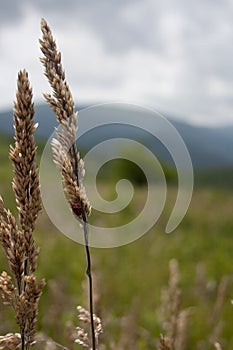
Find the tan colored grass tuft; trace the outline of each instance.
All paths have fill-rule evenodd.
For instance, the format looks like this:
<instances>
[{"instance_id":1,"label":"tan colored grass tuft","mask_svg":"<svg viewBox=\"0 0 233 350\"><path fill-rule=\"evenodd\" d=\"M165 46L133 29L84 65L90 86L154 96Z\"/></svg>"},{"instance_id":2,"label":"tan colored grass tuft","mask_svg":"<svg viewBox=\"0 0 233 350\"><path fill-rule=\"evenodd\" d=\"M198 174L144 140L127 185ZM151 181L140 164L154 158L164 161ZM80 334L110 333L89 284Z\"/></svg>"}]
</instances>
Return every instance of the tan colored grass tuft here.
<instances>
[{"instance_id":1,"label":"tan colored grass tuft","mask_svg":"<svg viewBox=\"0 0 233 350\"><path fill-rule=\"evenodd\" d=\"M172 259L169 263L169 269L170 271L168 287L162 291L162 297L161 306L159 312L160 322L166 334L160 336L160 350L185 350L187 343L188 323L191 307L183 310L181 308L181 290L179 287L180 278L179 267L178 263L176 259Z\"/></svg>"},{"instance_id":2,"label":"tan colored grass tuft","mask_svg":"<svg viewBox=\"0 0 233 350\"><path fill-rule=\"evenodd\" d=\"M43 279L38 284L35 277L31 274L35 273L38 254L38 250L35 245L33 233L38 215L42 207L39 182L38 169L36 162L36 147L34 137L34 133L37 127L34 123L34 109L32 99L32 90L28 78L28 73L24 70L19 72L18 77L16 99L14 109L15 146L10 148L10 152L9 157L12 162L14 171L14 176L12 185L18 209L19 225L17 225L15 217L4 206L2 198L0 196L0 241L8 259L9 266L13 274L14 280L4 271L0 277L0 288L2 299L4 304L12 306L16 314L16 322L19 326L20 332L20 339L13 334L8 335L0 338L0 344L2 344L10 349L15 349L21 342L21 350L28 349L34 337L38 310L38 304L42 289L45 283Z\"/></svg>"},{"instance_id":3,"label":"tan colored grass tuft","mask_svg":"<svg viewBox=\"0 0 233 350\"><path fill-rule=\"evenodd\" d=\"M216 350L223 350L221 344L217 342L214 344Z\"/></svg>"},{"instance_id":4,"label":"tan colored grass tuft","mask_svg":"<svg viewBox=\"0 0 233 350\"><path fill-rule=\"evenodd\" d=\"M16 100L14 107L15 147L10 147L10 158L13 164L14 171L13 188L19 212L19 219L22 231L25 241L26 259L28 259L28 270L34 272L36 268L36 263L38 254L38 250L35 248L34 241L32 234L34 230L37 217L41 209L41 198L39 182L38 169L35 161L36 155L36 147L34 137L34 133L37 127L34 123L34 106L32 100L32 90L28 78L28 73L24 70L19 72L18 77Z\"/></svg>"},{"instance_id":5,"label":"tan colored grass tuft","mask_svg":"<svg viewBox=\"0 0 233 350\"><path fill-rule=\"evenodd\" d=\"M172 349L170 339L167 337L161 334L160 337L160 342L159 347L160 345L160 350L170 350Z\"/></svg>"},{"instance_id":6,"label":"tan colored grass tuft","mask_svg":"<svg viewBox=\"0 0 233 350\"><path fill-rule=\"evenodd\" d=\"M217 288L217 292L215 304L209 321L209 325L211 330L209 337L209 342L212 344L218 344L218 342L221 336L223 326L221 317L222 315L224 303L226 297L226 293L229 281L229 277L227 276L223 276L220 281Z\"/></svg>"},{"instance_id":7,"label":"tan colored grass tuft","mask_svg":"<svg viewBox=\"0 0 233 350\"><path fill-rule=\"evenodd\" d=\"M8 305L13 307L14 308L15 308L15 304L17 289L12 282L12 278L4 271L3 271L0 277L0 290L2 294L1 295L3 302L4 305Z\"/></svg>"},{"instance_id":8,"label":"tan colored grass tuft","mask_svg":"<svg viewBox=\"0 0 233 350\"><path fill-rule=\"evenodd\" d=\"M61 144L58 140L54 139L52 141L52 146L54 161L57 167L60 171L62 175L63 186L68 198L69 203L72 209L75 213L76 206L79 206L85 210L88 217L91 212L91 207L87 198L86 192L84 187L82 181L84 174L84 165L82 160L79 155L77 155L78 165L78 174L79 186L77 183L77 177L72 167L70 158L67 153L65 154Z\"/></svg>"},{"instance_id":9,"label":"tan colored grass tuft","mask_svg":"<svg viewBox=\"0 0 233 350\"><path fill-rule=\"evenodd\" d=\"M43 18L41 24L41 28L43 35L42 39L40 40L41 50L43 54L41 61L44 66L46 76L53 90L53 97L49 94L44 94L46 100L51 108L55 113L60 126L56 131L57 135L57 140L53 139L52 146L54 161L57 167L61 173L64 189L67 195L69 203L73 212L77 214L79 212L79 218L82 219L83 214L89 216L91 211L91 207L86 195L85 187L83 186L84 164L77 151L76 144L77 114L75 111L75 107L72 95L68 84L65 77L65 73L61 61L61 54L57 49L56 43L52 35L51 29ZM80 207L80 211L74 210Z\"/></svg>"},{"instance_id":10,"label":"tan colored grass tuft","mask_svg":"<svg viewBox=\"0 0 233 350\"><path fill-rule=\"evenodd\" d=\"M38 311L38 306L40 295L41 297L42 290L45 284L45 280L41 280L38 285L34 276L26 276L25 279L26 283L25 292L21 293L17 301L16 310L16 321L20 328L20 329L24 328L25 336L29 345L34 340L34 336L36 331L36 323Z\"/></svg>"},{"instance_id":11,"label":"tan colored grass tuft","mask_svg":"<svg viewBox=\"0 0 233 350\"><path fill-rule=\"evenodd\" d=\"M82 224L87 262L86 272L89 282L90 327L91 329L92 349L96 350L95 321L94 317L93 304L92 270L91 263L91 256L89 246L88 217L91 212L91 206L88 200L83 182L84 172L84 163L77 151L76 143L77 115L74 104L73 98L68 84L65 77L65 73L61 61L61 54L58 50L50 28L43 18L41 22L42 38L40 41L41 49L43 56L41 60L44 67L44 71L47 78L53 91L52 95L48 94L44 94L48 104L55 113L60 127L56 129L57 139L52 139L52 148L54 161L61 174L64 189L66 193L69 204L73 213Z\"/></svg>"},{"instance_id":12,"label":"tan colored grass tuft","mask_svg":"<svg viewBox=\"0 0 233 350\"><path fill-rule=\"evenodd\" d=\"M19 333L9 333L3 336L0 336L0 350L6 349L6 348L10 350L15 350L19 348L21 343L21 337Z\"/></svg>"},{"instance_id":13,"label":"tan colored grass tuft","mask_svg":"<svg viewBox=\"0 0 233 350\"><path fill-rule=\"evenodd\" d=\"M91 344L90 340L91 338L90 334L88 332L89 326L91 322L90 313L84 308L78 305L77 310L78 314L78 318L82 325L81 327L76 327L76 335L74 335L74 341L77 345L78 344L84 348L91 349ZM95 334L96 346L98 349L99 338L102 333L103 333L103 329L101 321L99 317L98 317L94 314L94 322Z\"/></svg>"},{"instance_id":14,"label":"tan colored grass tuft","mask_svg":"<svg viewBox=\"0 0 233 350\"><path fill-rule=\"evenodd\" d=\"M22 278L24 270L25 254L25 237L19 229L17 225L14 217L9 210L4 209L4 204L2 199L0 196L0 239L2 246L5 251L8 260L9 266L15 278L17 285L19 295L22 290Z\"/></svg>"}]
</instances>

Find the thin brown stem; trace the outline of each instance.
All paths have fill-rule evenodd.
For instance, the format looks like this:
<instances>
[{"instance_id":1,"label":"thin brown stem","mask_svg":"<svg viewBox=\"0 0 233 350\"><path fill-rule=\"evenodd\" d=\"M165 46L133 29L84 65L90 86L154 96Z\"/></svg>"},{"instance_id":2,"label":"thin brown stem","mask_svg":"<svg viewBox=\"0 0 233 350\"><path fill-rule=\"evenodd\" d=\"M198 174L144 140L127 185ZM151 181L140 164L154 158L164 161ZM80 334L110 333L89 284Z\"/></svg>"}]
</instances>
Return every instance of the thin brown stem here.
<instances>
[{"instance_id":1,"label":"thin brown stem","mask_svg":"<svg viewBox=\"0 0 233 350\"><path fill-rule=\"evenodd\" d=\"M25 348L25 332L24 328L21 332L21 350L24 350Z\"/></svg>"},{"instance_id":2,"label":"thin brown stem","mask_svg":"<svg viewBox=\"0 0 233 350\"><path fill-rule=\"evenodd\" d=\"M89 301L90 317L91 325L92 345L92 349L95 350L96 350L95 330L94 319L94 312L93 293L92 273L91 255L90 252L88 234L88 222L84 221L84 233L85 247L87 263L86 275L87 275L89 283Z\"/></svg>"}]
</instances>

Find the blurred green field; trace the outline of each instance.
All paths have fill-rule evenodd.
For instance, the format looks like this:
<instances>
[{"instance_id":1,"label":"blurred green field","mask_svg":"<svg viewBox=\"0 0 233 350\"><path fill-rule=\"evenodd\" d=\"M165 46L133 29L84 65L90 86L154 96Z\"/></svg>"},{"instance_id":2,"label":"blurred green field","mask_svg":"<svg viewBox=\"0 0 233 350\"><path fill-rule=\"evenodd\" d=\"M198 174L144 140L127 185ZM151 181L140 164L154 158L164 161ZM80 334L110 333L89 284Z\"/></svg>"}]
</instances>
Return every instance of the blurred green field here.
<instances>
[{"instance_id":1,"label":"blurred green field","mask_svg":"<svg viewBox=\"0 0 233 350\"><path fill-rule=\"evenodd\" d=\"M102 319L104 327L103 342L109 343L113 341L117 343L125 326L124 320L131 315L128 333L130 334L130 327L134 329L138 349L154 349L160 334L164 332L158 318L158 312L161 302L160 298L162 289L167 286L169 274L168 267L170 259L176 258L180 266L182 297L182 308L192 307L187 337L188 341L187 349L215 349L208 341L214 327L210 320L216 300L218 284L223 276L227 275L229 280L221 314L221 324L222 329L219 333L219 339L224 350L231 350L233 346L233 336L232 331L233 309L231 302L233 295L232 260L232 245L233 223L232 218L233 200L233 190L219 187L195 187L190 207L183 221L172 234L165 234L164 230L176 196L176 186L170 185L165 209L158 223L145 235L135 242L119 248L103 249L91 249L94 267L96 310ZM41 299L38 329L59 342L66 344L66 325L69 320L77 324L76 305L86 305L85 272L85 260L84 247L70 240L57 231L43 210L38 223L35 238L40 250L37 276L46 278L47 284ZM16 212L14 199L11 189L11 166L8 156L9 141L0 138L0 191L7 207ZM16 331L13 314L7 307L0 305L0 334ZM133 211L145 196L146 188L138 185L135 196L135 203L125 215L134 215ZM0 255L0 269L9 271L3 250ZM201 269L205 269L206 273L201 290L197 280ZM111 189L108 184L102 185L103 190L111 195ZM111 222L111 217L106 217L107 222ZM98 220L98 214L92 220Z\"/></svg>"}]
</instances>

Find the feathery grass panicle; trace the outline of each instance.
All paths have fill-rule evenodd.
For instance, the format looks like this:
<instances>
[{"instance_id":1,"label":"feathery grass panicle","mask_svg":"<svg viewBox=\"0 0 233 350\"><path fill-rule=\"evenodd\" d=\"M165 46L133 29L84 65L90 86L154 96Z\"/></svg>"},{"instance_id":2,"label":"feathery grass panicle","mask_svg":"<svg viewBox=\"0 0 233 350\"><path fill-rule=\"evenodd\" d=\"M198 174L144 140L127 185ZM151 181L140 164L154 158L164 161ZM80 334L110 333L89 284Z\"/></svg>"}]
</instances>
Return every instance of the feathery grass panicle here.
<instances>
[{"instance_id":1,"label":"feathery grass panicle","mask_svg":"<svg viewBox=\"0 0 233 350\"><path fill-rule=\"evenodd\" d=\"M16 99L14 107L15 146L10 148L10 158L13 164L14 172L13 187L19 212L19 219L25 239L25 243L26 255L28 259L28 268L33 272L35 271L38 252L34 244L34 240L32 234L34 230L37 217L41 209L41 198L39 182L38 169L35 159L37 147L35 146L34 133L37 127L34 123L34 108L32 100L32 90L28 78L28 73L24 70L19 72L18 79Z\"/></svg>"},{"instance_id":2,"label":"feathery grass panicle","mask_svg":"<svg viewBox=\"0 0 233 350\"><path fill-rule=\"evenodd\" d=\"M186 350L187 341L188 325L189 317L191 312L191 308L187 308L181 311L181 290L179 287L180 278L179 267L178 263L176 259L172 259L169 263L170 274L168 287L162 291L162 300L159 315L161 319L162 326L167 334L160 336L160 350Z\"/></svg>"},{"instance_id":3,"label":"feathery grass panicle","mask_svg":"<svg viewBox=\"0 0 233 350\"><path fill-rule=\"evenodd\" d=\"M41 28L44 37L40 40L41 50L44 56L40 59L44 66L45 74L53 90L53 97L49 94L44 95L49 105L54 112L60 125L59 129L56 129L57 136L57 140L53 139L52 142L52 146L54 161L58 169L61 173L64 189L67 195L70 206L75 214L75 208L80 207L79 218L83 219L90 215L91 207L86 194L85 188L82 182L84 174L84 164L77 151L76 144L77 114L75 111L75 107L72 95L68 84L65 78L65 73L61 63L61 54L57 49L56 43L52 35L52 33L46 21L42 18Z\"/></svg>"},{"instance_id":4,"label":"feathery grass panicle","mask_svg":"<svg viewBox=\"0 0 233 350\"><path fill-rule=\"evenodd\" d=\"M37 126L34 123L34 109L32 99L32 90L28 78L28 73L24 70L19 72L18 78L16 99L14 109L15 146L10 148L10 152L9 157L13 164L14 174L13 182L12 186L17 204L19 217L19 226L17 225L16 220L9 210L5 209L2 198L0 196L0 241L7 257L9 265L14 277L17 287L15 287L10 276L4 271L0 277L0 289L3 302L8 305L12 306L16 314L16 322L19 326L20 332L20 337L13 334L8 335L0 338L0 346L2 344L10 349L16 349L21 343L21 350L29 349L30 344L33 340L35 333L35 327L37 316L39 299L45 282L42 279L38 284L32 273L35 273L38 251L34 242L33 234L37 217L42 207L39 182L38 169L35 159L36 155L36 147L34 137L34 133Z\"/></svg>"},{"instance_id":5,"label":"feathery grass panicle","mask_svg":"<svg viewBox=\"0 0 233 350\"><path fill-rule=\"evenodd\" d=\"M90 215L91 209L89 202L87 198L85 189L83 185L82 181L84 174L84 168L82 159L77 154L78 164L78 169L79 187L77 184L77 180L76 176L73 171L72 165L70 159L64 152L61 145L57 139L53 139L51 144L52 146L54 161L57 167L61 171L63 186L68 198L69 203L72 209L74 209L76 205L81 205L84 209L88 217Z\"/></svg>"},{"instance_id":6,"label":"feathery grass panicle","mask_svg":"<svg viewBox=\"0 0 233 350\"><path fill-rule=\"evenodd\" d=\"M217 342L214 344L216 350L223 350L221 344Z\"/></svg>"},{"instance_id":7,"label":"feathery grass panicle","mask_svg":"<svg viewBox=\"0 0 233 350\"><path fill-rule=\"evenodd\" d=\"M90 324L91 322L90 313L86 309L81 306L77 306L78 318L81 323L82 323L82 327L76 327L76 335L74 338L74 342L85 348L91 349L91 344L90 337L87 330L86 331L86 326ZM95 332L96 346L98 347L99 338L100 336L103 332L102 324L100 318L98 317L94 314L94 322Z\"/></svg>"},{"instance_id":8,"label":"feathery grass panicle","mask_svg":"<svg viewBox=\"0 0 233 350\"><path fill-rule=\"evenodd\" d=\"M89 281L90 324L91 328L92 344L92 349L96 350L95 324L93 306L93 294L91 264L91 257L89 248L88 225L88 217L91 211L91 207L87 197L85 188L83 184L84 168L84 164L77 151L76 142L77 116L72 95L68 84L65 77L65 73L61 63L61 54L58 50L50 28L43 18L41 22L42 38L40 41L41 49L43 56L40 60L44 66L45 75L49 82L53 91L53 97L49 94L44 95L50 107L55 113L60 126L59 129L56 129L57 139L52 141L52 146L54 161L61 174L63 184L67 197L69 203L73 213L82 224L84 235L85 247L87 262L87 267L86 271Z\"/></svg>"},{"instance_id":9,"label":"feathery grass panicle","mask_svg":"<svg viewBox=\"0 0 233 350\"><path fill-rule=\"evenodd\" d=\"M162 350L172 350L172 348L170 340L168 337L164 336L161 333L160 338L159 349Z\"/></svg>"},{"instance_id":10,"label":"feathery grass panicle","mask_svg":"<svg viewBox=\"0 0 233 350\"><path fill-rule=\"evenodd\" d=\"M17 290L12 282L12 279L4 270L0 276L0 287L1 295L3 302L4 305L8 305L13 307L14 308L15 308L16 292Z\"/></svg>"},{"instance_id":11,"label":"feathery grass panicle","mask_svg":"<svg viewBox=\"0 0 233 350\"><path fill-rule=\"evenodd\" d=\"M43 35L43 39L40 40L41 47L44 57L40 59L45 68L45 74L50 84L53 89L53 94L54 98L47 94L45 95L49 104L54 111L57 116L59 123L62 124L70 118L70 125L76 125L76 116L74 112L74 104L71 92L67 83L65 79L65 73L61 63L61 53L57 49L56 43L52 35L51 30L46 21L42 18L41 24L41 28ZM75 132L75 128L71 130Z\"/></svg>"},{"instance_id":12,"label":"feathery grass panicle","mask_svg":"<svg viewBox=\"0 0 233 350\"><path fill-rule=\"evenodd\" d=\"M22 290L22 278L24 269L25 255L25 237L19 229L17 225L14 217L9 210L4 209L4 204L2 199L0 195L0 241L5 252L8 260L9 266L15 278L17 285L19 295Z\"/></svg>"},{"instance_id":13,"label":"feathery grass panicle","mask_svg":"<svg viewBox=\"0 0 233 350\"><path fill-rule=\"evenodd\" d=\"M221 318L223 310L224 305L224 301L226 296L227 289L229 281L229 277L227 276L223 276L220 281L217 287L217 292L215 304L209 320L209 326L211 330L211 332L209 336L209 342L212 344L218 344L219 339L220 341L223 325L222 320Z\"/></svg>"},{"instance_id":14,"label":"feathery grass panicle","mask_svg":"<svg viewBox=\"0 0 233 350\"><path fill-rule=\"evenodd\" d=\"M16 310L16 321L20 328L20 329L24 329L24 334L28 344L32 342L34 338L36 329L36 323L38 311L38 305L42 290L45 284L45 280L42 280L37 284L35 276L25 276L26 285L25 290L19 297L17 301Z\"/></svg>"},{"instance_id":15,"label":"feathery grass panicle","mask_svg":"<svg viewBox=\"0 0 233 350\"><path fill-rule=\"evenodd\" d=\"M61 127L61 132L57 131L58 139L65 153L71 153L69 154L72 164L74 173L76 171L74 162L77 152L75 143L77 123L77 115L74 110L75 108L72 95L65 78L65 73L61 63L61 53L57 49L56 43L53 38L52 33L46 21L42 18L41 25L41 29L43 34L43 38L39 40L41 46L41 50L44 56L40 59L44 67L44 72L53 90L53 97L49 94L44 94L46 100L51 108L54 112Z\"/></svg>"},{"instance_id":16,"label":"feathery grass panicle","mask_svg":"<svg viewBox=\"0 0 233 350\"><path fill-rule=\"evenodd\" d=\"M21 337L19 333L9 333L3 336L0 336L0 350L8 349L11 350L15 350L19 348L21 341Z\"/></svg>"}]
</instances>

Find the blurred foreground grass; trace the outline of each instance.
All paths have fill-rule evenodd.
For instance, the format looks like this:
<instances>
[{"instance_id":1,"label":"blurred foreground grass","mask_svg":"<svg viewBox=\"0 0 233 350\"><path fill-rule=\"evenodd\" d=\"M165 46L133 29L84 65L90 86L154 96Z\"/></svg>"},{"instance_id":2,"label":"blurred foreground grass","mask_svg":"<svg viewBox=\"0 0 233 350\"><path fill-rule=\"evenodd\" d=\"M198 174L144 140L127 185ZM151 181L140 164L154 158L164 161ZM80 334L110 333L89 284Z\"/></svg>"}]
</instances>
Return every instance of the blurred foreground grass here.
<instances>
[{"instance_id":1,"label":"blurred foreground grass","mask_svg":"<svg viewBox=\"0 0 233 350\"><path fill-rule=\"evenodd\" d=\"M232 260L232 243L233 223L232 218L233 200L232 191L219 188L195 188L190 207L183 221L172 234L165 234L164 230L176 196L176 188L171 186L168 190L168 196L165 209L158 223L144 236L131 244L117 248L105 249L91 249L94 266L96 312L102 317L105 333L105 338L115 340L120 337L125 318L131 315L130 323L138 339L138 349L155 349L154 342L163 330L158 321L158 310L160 306L161 289L168 284L168 267L170 259L178 259L181 273L182 307L192 306L188 336L188 349L214 349L208 342L211 331L210 319L216 302L217 286L223 275L229 276L229 282L221 316L222 333L220 339L225 350L231 350L233 346L233 336L232 331L233 309L231 302L233 295ZM61 343L65 343L65 325L69 320L77 324L75 308L78 304L86 305L85 278L85 262L84 247L70 240L55 229L44 211L40 216L35 239L40 248L38 275L47 279L47 285L41 299L38 329ZM1 162L0 173L0 192L7 206L15 213L15 205L11 187L11 165L8 159L8 144L1 138L0 157ZM12 313L1 305L0 310L0 334L16 330ZM124 219L133 214L134 208L138 208L146 193L146 188L138 187L136 192L134 206L124 213ZM0 270L9 270L3 251L0 255ZM197 281L201 270L204 280L202 291ZM111 217L106 217L107 222L111 222ZM102 184L103 190L110 191ZM98 214L92 221L98 220Z\"/></svg>"}]
</instances>

